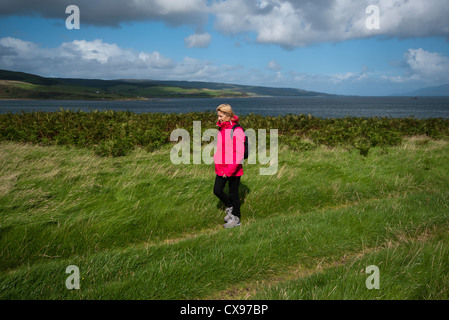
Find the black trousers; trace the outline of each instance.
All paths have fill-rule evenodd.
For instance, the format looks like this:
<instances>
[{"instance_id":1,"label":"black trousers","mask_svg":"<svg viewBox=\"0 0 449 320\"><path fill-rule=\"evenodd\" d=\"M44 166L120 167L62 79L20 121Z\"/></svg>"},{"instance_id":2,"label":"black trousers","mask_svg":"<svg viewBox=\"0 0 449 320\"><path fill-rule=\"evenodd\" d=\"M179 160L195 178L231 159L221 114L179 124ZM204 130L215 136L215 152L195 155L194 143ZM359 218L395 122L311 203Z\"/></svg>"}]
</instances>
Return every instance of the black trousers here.
<instances>
[{"instance_id":1,"label":"black trousers","mask_svg":"<svg viewBox=\"0 0 449 320\"><path fill-rule=\"evenodd\" d=\"M223 178L222 176L216 175L214 187L214 194L228 207L233 207L233 211L232 214L240 218L240 201L238 191L239 186L240 182L240 176L234 176ZM229 195L227 195L224 192L226 182L229 182Z\"/></svg>"}]
</instances>

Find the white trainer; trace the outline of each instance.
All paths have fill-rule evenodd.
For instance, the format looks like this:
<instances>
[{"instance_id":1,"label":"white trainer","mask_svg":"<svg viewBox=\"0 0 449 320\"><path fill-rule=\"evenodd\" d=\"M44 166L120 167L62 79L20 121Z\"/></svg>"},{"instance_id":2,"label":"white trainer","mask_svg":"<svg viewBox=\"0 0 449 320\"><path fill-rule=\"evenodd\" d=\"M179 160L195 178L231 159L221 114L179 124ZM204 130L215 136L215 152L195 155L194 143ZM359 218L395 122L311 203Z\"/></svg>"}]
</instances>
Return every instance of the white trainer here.
<instances>
[{"instance_id":1,"label":"white trainer","mask_svg":"<svg viewBox=\"0 0 449 320\"><path fill-rule=\"evenodd\" d=\"M241 223L239 217L232 215L229 221L225 224L222 226L225 228L231 228L236 227L241 225Z\"/></svg>"},{"instance_id":2,"label":"white trainer","mask_svg":"<svg viewBox=\"0 0 449 320\"><path fill-rule=\"evenodd\" d=\"M232 215L233 207L227 207L225 211L226 215L224 218L224 220L226 223L230 220Z\"/></svg>"}]
</instances>

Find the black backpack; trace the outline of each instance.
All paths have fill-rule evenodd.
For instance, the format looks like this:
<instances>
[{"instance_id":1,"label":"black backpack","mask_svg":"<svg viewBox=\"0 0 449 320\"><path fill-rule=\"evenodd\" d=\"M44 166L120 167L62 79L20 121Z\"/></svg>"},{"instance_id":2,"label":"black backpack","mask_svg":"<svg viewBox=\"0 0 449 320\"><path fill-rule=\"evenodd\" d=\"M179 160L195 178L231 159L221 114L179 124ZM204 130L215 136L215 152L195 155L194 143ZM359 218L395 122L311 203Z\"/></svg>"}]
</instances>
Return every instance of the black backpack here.
<instances>
[{"instance_id":1,"label":"black backpack","mask_svg":"<svg viewBox=\"0 0 449 320\"><path fill-rule=\"evenodd\" d=\"M248 138L245 133L244 146L244 159L248 159L249 150L248 143ZM233 136L233 132L235 128L239 127L243 129L244 132L245 130L239 124L235 124L232 128L231 135L231 139Z\"/></svg>"}]
</instances>

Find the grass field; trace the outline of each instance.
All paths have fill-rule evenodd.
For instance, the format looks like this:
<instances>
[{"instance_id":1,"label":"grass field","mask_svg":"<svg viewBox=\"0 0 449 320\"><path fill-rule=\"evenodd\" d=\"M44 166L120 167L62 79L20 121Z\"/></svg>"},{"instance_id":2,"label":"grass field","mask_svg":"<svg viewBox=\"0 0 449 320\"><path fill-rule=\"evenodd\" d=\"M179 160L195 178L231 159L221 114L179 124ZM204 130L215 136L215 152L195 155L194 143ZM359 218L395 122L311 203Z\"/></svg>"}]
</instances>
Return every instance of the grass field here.
<instances>
[{"instance_id":1,"label":"grass field","mask_svg":"<svg viewBox=\"0 0 449 320\"><path fill-rule=\"evenodd\" d=\"M173 165L170 161L170 144L150 153L139 147L123 157L99 157L92 150L65 146L46 146L0 141L0 299L449 299L449 142L421 136L407 137L399 146L372 147L366 157L354 148L319 146L309 151L295 151L280 143L277 174L270 176L259 176L259 165L245 165L240 187L242 226L230 230L222 228L224 208L213 194L214 165ZM77 265L80 271L80 290L66 288L68 265ZM368 289L366 268L372 264L379 268L380 289Z\"/></svg>"}]
</instances>

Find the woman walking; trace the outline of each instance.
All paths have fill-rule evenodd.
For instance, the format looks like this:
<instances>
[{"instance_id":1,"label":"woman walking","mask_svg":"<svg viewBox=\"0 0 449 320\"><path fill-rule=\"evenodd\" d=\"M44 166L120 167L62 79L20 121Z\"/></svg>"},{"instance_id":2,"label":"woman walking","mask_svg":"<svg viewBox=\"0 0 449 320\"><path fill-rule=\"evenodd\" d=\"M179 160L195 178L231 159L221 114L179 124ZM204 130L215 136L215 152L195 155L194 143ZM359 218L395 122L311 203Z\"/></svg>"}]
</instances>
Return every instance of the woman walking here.
<instances>
[{"instance_id":1,"label":"woman walking","mask_svg":"<svg viewBox=\"0 0 449 320\"><path fill-rule=\"evenodd\" d=\"M239 122L238 116L234 114L233 110L229 104L222 104L216 108L218 119L217 125L219 129L217 136L217 148L214 155L215 171L216 175L214 187L214 194L226 205L226 212L224 228L232 228L241 225L240 202L238 191L240 182L240 178L243 174L243 169L242 165L244 157L244 143L245 135L242 127L238 127L232 130L233 126ZM229 182L229 195L223 192L226 182Z\"/></svg>"}]
</instances>

